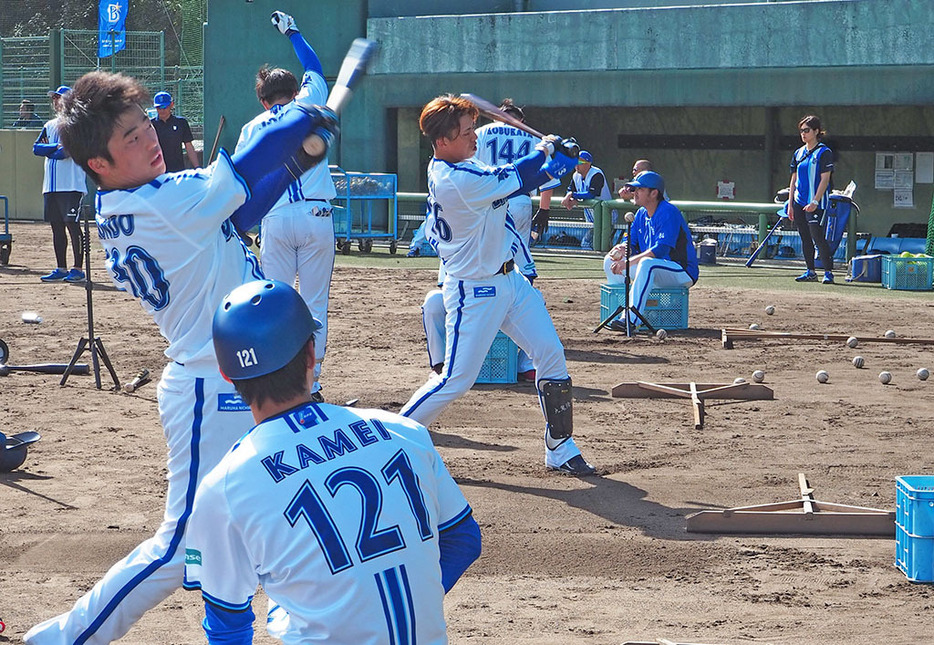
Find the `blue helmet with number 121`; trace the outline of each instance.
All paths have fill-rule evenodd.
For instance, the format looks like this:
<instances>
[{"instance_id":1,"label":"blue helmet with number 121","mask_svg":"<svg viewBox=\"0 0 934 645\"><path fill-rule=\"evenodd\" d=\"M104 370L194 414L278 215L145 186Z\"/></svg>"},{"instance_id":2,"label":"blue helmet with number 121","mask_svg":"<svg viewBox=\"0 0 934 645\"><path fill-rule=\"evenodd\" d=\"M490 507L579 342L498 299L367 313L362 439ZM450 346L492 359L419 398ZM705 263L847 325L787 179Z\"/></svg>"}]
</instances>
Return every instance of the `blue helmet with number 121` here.
<instances>
[{"instance_id":1,"label":"blue helmet with number 121","mask_svg":"<svg viewBox=\"0 0 934 645\"><path fill-rule=\"evenodd\" d=\"M273 280L256 280L237 287L226 296L216 311L213 320L213 341L218 364L223 375L231 381L251 379L272 373L288 364L322 325L312 316L300 295L288 284Z\"/></svg>"}]
</instances>

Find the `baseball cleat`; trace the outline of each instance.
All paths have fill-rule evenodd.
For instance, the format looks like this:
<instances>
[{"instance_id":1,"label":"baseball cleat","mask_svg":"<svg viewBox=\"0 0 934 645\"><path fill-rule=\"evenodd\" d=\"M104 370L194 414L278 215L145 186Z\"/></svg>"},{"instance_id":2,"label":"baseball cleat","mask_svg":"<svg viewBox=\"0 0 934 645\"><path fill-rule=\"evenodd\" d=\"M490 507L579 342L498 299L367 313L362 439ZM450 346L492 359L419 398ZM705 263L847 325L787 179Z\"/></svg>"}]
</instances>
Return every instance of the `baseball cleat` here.
<instances>
[{"instance_id":1,"label":"baseball cleat","mask_svg":"<svg viewBox=\"0 0 934 645\"><path fill-rule=\"evenodd\" d=\"M821 279L822 284L834 284L834 277L832 272L826 271L825 270L822 281Z\"/></svg>"},{"instance_id":2,"label":"baseball cleat","mask_svg":"<svg viewBox=\"0 0 934 645\"><path fill-rule=\"evenodd\" d=\"M318 391L311 393L311 401L315 403L326 403L320 389Z\"/></svg>"},{"instance_id":3,"label":"baseball cleat","mask_svg":"<svg viewBox=\"0 0 934 645\"><path fill-rule=\"evenodd\" d=\"M585 461L582 455L576 455L560 466L556 467L549 467L553 470L577 476L595 475L596 471L595 467Z\"/></svg>"},{"instance_id":4,"label":"baseball cleat","mask_svg":"<svg viewBox=\"0 0 934 645\"><path fill-rule=\"evenodd\" d=\"M44 282L59 282L64 280L69 272L63 269L57 268L48 274L41 277L40 280Z\"/></svg>"},{"instance_id":5,"label":"baseball cleat","mask_svg":"<svg viewBox=\"0 0 934 645\"><path fill-rule=\"evenodd\" d=\"M625 332L627 331L625 322L618 319L616 319L607 324L606 328L612 330L612 331Z\"/></svg>"},{"instance_id":6,"label":"baseball cleat","mask_svg":"<svg viewBox=\"0 0 934 645\"><path fill-rule=\"evenodd\" d=\"M797 282L816 282L818 279L816 272L807 270L802 274L794 279Z\"/></svg>"}]
</instances>

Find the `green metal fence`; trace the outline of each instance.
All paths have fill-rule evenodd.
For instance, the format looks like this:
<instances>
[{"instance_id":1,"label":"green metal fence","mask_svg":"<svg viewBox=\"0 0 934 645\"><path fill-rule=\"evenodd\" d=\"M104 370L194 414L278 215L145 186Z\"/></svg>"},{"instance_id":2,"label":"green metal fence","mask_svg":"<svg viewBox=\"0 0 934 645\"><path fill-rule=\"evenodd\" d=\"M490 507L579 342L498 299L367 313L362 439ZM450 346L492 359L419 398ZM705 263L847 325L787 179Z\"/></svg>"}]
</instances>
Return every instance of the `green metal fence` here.
<instances>
[{"instance_id":1,"label":"green metal fence","mask_svg":"<svg viewBox=\"0 0 934 645\"><path fill-rule=\"evenodd\" d=\"M203 138L203 67L199 65L165 67L165 36L163 32L126 31L126 47L111 58L98 59L98 30L54 30L51 35L7 38L0 39L0 67L3 71L0 86L0 127L11 127L19 115L19 105L24 98L35 102L37 112L44 120L51 117L51 109L47 96L48 90L60 84L72 85L83 74L96 69L121 72L138 78L153 94L165 90L172 94L176 104L176 113L189 119L195 138ZM193 59L200 62L200 54Z\"/></svg>"}]
</instances>

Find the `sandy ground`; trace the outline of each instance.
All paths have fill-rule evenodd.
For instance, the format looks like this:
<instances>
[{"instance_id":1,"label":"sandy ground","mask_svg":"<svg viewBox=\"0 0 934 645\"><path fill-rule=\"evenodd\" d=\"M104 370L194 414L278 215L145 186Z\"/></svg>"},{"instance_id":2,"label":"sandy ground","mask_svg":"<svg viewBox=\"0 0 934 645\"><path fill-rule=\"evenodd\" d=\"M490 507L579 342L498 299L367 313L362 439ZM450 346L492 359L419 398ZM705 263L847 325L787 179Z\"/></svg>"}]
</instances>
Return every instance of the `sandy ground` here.
<instances>
[{"instance_id":1,"label":"sandy ground","mask_svg":"<svg viewBox=\"0 0 934 645\"><path fill-rule=\"evenodd\" d=\"M445 600L451 643L591 643L666 640L693 643L931 643L932 588L911 583L894 566L894 539L686 534L684 517L694 511L797 499L797 472L806 472L819 500L894 510L896 476L932 472L931 442L934 382L915 378L918 366L934 367L930 346L866 343L856 351L824 341L747 341L723 350L719 329L759 322L771 330L880 336L889 327L914 338L934 338L934 301L881 293L877 299L853 296L853 289L816 285L805 293L705 287L703 280L691 291L690 331L673 332L667 341L590 331L600 316L597 281L542 278L539 282L565 347L575 386L575 437L601 476L575 480L543 470L542 419L532 385L478 386L450 407L432 429L438 448L470 501L483 532L484 553ZM0 379L3 432L39 431L43 436L21 469L0 476L0 617L7 625L0 642L18 642L30 625L65 610L117 560L156 530L163 510L165 446L157 416L154 383L131 395L111 392L105 370L103 390L95 390L93 377L73 376L60 388L56 376L18 373ZM337 268L331 292L331 335L323 379L328 401L397 410L428 375L418 306L434 278L431 271ZM86 329L85 288L39 282L52 252L46 226L15 224L12 264L0 268L0 336L10 345L11 363L67 362ZM164 339L137 304L103 280L101 251L94 247L94 271L103 286L94 292L96 328L122 381L146 367L158 375L164 364ZM695 431L690 404L686 401L612 398L610 390L620 381L726 382L764 369L775 400L708 404L705 428ZM202 643L200 598L180 590L143 618L120 643ZM20 322L24 309L41 313L39 325ZM893 372L893 383L883 387L876 378L882 368ZM856 371L849 361L857 352L866 358L866 369ZM813 375L820 368L830 371L830 382L819 386ZM775 316L763 315L767 304L776 306ZM255 642L271 642L260 629Z\"/></svg>"}]
</instances>

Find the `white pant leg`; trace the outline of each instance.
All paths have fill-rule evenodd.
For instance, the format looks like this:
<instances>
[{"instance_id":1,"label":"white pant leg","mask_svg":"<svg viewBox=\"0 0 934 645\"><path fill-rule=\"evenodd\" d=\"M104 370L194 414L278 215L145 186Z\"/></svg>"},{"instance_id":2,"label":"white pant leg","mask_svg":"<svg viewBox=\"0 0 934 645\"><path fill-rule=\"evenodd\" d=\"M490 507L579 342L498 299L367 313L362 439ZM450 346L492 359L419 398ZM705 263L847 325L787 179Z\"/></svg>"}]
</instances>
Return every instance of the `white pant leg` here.
<instances>
[{"instance_id":1,"label":"white pant leg","mask_svg":"<svg viewBox=\"0 0 934 645\"><path fill-rule=\"evenodd\" d=\"M689 287L694 283L690 277L679 264L671 260L652 258L646 258L639 262L635 269L631 269L632 277L630 303L642 313L649 294L653 288L666 288ZM635 314L630 314L630 323L635 324L639 322Z\"/></svg>"},{"instance_id":2,"label":"white pant leg","mask_svg":"<svg viewBox=\"0 0 934 645\"><path fill-rule=\"evenodd\" d=\"M262 224L262 233L260 251L261 267L266 278L281 281L294 287L297 270L296 250L292 243L290 207L280 207L275 213L264 218Z\"/></svg>"},{"instance_id":3,"label":"white pant leg","mask_svg":"<svg viewBox=\"0 0 934 645\"><path fill-rule=\"evenodd\" d=\"M314 317L323 325L316 335L315 350L316 355L315 376L316 385L312 391L319 389L317 385L326 351L328 335L328 316L329 294L335 255L335 239L332 218L305 214L300 225L296 222L295 231L296 235L297 271L299 282L299 292Z\"/></svg>"},{"instance_id":4,"label":"white pant leg","mask_svg":"<svg viewBox=\"0 0 934 645\"><path fill-rule=\"evenodd\" d=\"M584 229L584 233L582 237L581 248L589 250L593 250L593 240L594 234L592 226L591 228ZM584 210L584 217L585 221L594 224L594 209L588 208Z\"/></svg>"},{"instance_id":5,"label":"white pant leg","mask_svg":"<svg viewBox=\"0 0 934 645\"><path fill-rule=\"evenodd\" d=\"M401 408L401 414L427 426L435 420L449 403L457 399L473 386L482 364L503 319L513 300L514 285L509 276L497 275L482 281L463 281L447 276L442 288L446 318L445 367L441 375L432 374L427 382L413 394L409 401ZM516 272L515 276L531 289L527 281Z\"/></svg>"},{"instance_id":6,"label":"white pant leg","mask_svg":"<svg viewBox=\"0 0 934 645\"><path fill-rule=\"evenodd\" d=\"M618 275L613 273L610 266L614 260L607 254L604 259L603 266L607 281L608 284L614 285L625 284L625 271L621 274ZM633 271L633 267L630 267L630 274ZM622 261L625 262L625 257Z\"/></svg>"},{"instance_id":7,"label":"white pant leg","mask_svg":"<svg viewBox=\"0 0 934 645\"><path fill-rule=\"evenodd\" d=\"M434 366L445 361L445 313L443 292L439 289L431 290L426 296L422 308L423 325L425 330L429 365Z\"/></svg>"},{"instance_id":8,"label":"white pant leg","mask_svg":"<svg viewBox=\"0 0 934 645\"><path fill-rule=\"evenodd\" d=\"M514 286L515 296L512 304L501 324L501 329L531 356L536 372L536 381L568 379L564 349L544 302L542 294L528 283L519 273L514 271L509 277ZM546 466L558 467L581 452L571 438L564 442L554 450L549 450L546 443Z\"/></svg>"},{"instance_id":9,"label":"white pant leg","mask_svg":"<svg viewBox=\"0 0 934 645\"><path fill-rule=\"evenodd\" d=\"M253 424L252 414L241 404L235 405L233 386L218 376L195 378L175 362L165 368L158 387L160 414L168 446L168 485L164 518L155 535L138 546L127 556L115 564L93 588L78 600L70 611L33 627L25 636L25 642L31 645L105 644L121 638L145 612L157 605L182 585L185 554L184 532L197 484L218 463L227 451ZM219 408L233 406L240 409L222 412Z\"/></svg>"}]
</instances>

